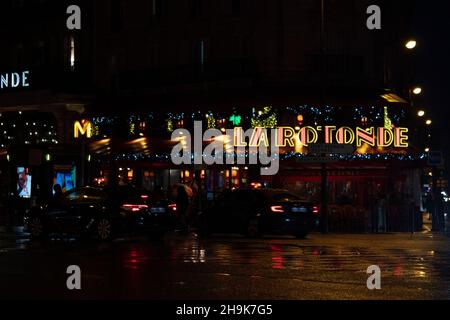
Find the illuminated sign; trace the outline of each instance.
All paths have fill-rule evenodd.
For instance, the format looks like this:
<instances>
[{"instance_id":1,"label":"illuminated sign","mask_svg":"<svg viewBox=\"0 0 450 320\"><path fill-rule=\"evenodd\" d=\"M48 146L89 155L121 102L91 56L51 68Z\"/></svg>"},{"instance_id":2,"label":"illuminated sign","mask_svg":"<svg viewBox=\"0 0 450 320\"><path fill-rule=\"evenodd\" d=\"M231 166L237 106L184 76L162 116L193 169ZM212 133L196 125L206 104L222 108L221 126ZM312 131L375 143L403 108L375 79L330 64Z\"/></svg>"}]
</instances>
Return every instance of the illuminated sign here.
<instances>
[{"instance_id":1,"label":"illuminated sign","mask_svg":"<svg viewBox=\"0 0 450 320\"><path fill-rule=\"evenodd\" d=\"M74 136L75 138L79 138L81 136L86 136L87 138L91 138L92 136L92 124L90 121L84 120L80 120L82 121L75 121L74 126Z\"/></svg>"},{"instance_id":2,"label":"illuminated sign","mask_svg":"<svg viewBox=\"0 0 450 320\"><path fill-rule=\"evenodd\" d=\"M0 89L15 88L24 87L28 87L30 86L28 80L29 75L30 71L24 71L20 73L13 72L15 73L12 73L0 74Z\"/></svg>"},{"instance_id":3,"label":"illuminated sign","mask_svg":"<svg viewBox=\"0 0 450 320\"><path fill-rule=\"evenodd\" d=\"M17 196L21 198L27 198L27 199L31 198L32 186L32 177L29 173L29 168L19 167L17 169Z\"/></svg>"},{"instance_id":4,"label":"illuminated sign","mask_svg":"<svg viewBox=\"0 0 450 320\"><path fill-rule=\"evenodd\" d=\"M355 127L357 128L330 126L307 126L298 128L284 127L279 127L273 130L276 135L276 147L294 147L299 143L306 147L311 144L323 143L328 144L337 144L354 145L359 148L365 145L384 148L386 147L405 148L409 147L408 136L408 129L399 127L389 128L382 127L376 128L375 127L365 128ZM249 138L249 147L257 147L263 142L267 147L269 143L266 129L262 128L255 128ZM239 127L234 129L234 138L235 146L248 146L244 138L245 134L243 129Z\"/></svg>"},{"instance_id":5,"label":"illuminated sign","mask_svg":"<svg viewBox=\"0 0 450 320\"><path fill-rule=\"evenodd\" d=\"M230 122L234 124L233 125L237 126L241 124L241 119L242 119L240 115L232 115L229 119Z\"/></svg>"},{"instance_id":6,"label":"illuminated sign","mask_svg":"<svg viewBox=\"0 0 450 320\"><path fill-rule=\"evenodd\" d=\"M385 147L408 148L408 128L390 128L380 127L360 128L340 127L328 125L327 126L284 127L269 128L257 127L245 130L241 126L223 131L214 128L210 128L203 133L202 121L194 121L194 131L193 136L188 129L178 129L172 132L171 141L178 142L172 149L171 158L174 165L189 164L203 165L222 164L232 165L237 164L246 164L247 159L249 164L261 164L261 175L274 175L279 172L280 148L290 147L295 149L295 153L304 153L303 147L307 147L319 144L326 146L335 146L329 151L334 153L337 148L339 154L348 154L352 152L335 147L343 145L357 145L359 153L365 153L369 146L376 147L379 151ZM204 149L203 142L210 142ZM315 153L312 147L310 153Z\"/></svg>"}]
</instances>

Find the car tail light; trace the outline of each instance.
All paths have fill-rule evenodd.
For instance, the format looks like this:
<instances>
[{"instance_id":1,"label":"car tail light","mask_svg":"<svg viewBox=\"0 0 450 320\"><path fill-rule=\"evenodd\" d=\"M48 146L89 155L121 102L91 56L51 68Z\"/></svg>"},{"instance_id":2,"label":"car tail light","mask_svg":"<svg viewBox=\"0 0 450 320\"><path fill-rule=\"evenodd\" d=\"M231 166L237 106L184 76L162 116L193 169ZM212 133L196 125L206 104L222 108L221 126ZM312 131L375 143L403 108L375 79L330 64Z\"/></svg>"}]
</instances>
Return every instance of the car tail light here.
<instances>
[{"instance_id":1,"label":"car tail light","mask_svg":"<svg viewBox=\"0 0 450 320\"><path fill-rule=\"evenodd\" d=\"M271 206L271 212L276 213L283 213L285 212L283 206L277 205L273 206Z\"/></svg>"},{"instance_id":2,"label":"car tail light","mask_svg":"<svg viewBox=\"0 0 450 320\"><path fill-rule=\"evenodd\" d=\"M253 182L252 181L251 186L253 189L258 189L262 188L262 184L258 182Z\"/></svg>"},{"instance_id":3,"label":"car tail light","mask_svg":"<svg viewBox=\"0 0 450 320\"><path fill-rule=\"evenodd\" d=\"M319 213L319 207L317 206L313 206L313 213L314 215L318 215Z\"/></svg>"},{"instance_id":4,"label":"car tail light","mask_svg":"<svg viewBox=\"0 0 450 320\"><path fill-rule=\"evenodd\" d=\"M137 204L123 204L121 207L123 210L133 212L140 212L142 210L148 209L148 207L147 205Z\"/></svg>"},{"instance_id":5,"label":"car tail light","mask_svg":"<svg viewBox=\"0 0 450 320\"><path fill-rule=\"evenodd\" d=\"M146 200L148 200L149 196L147 195L141 195L141 199Z\"/></svg>"},{"instance_id":6,"label":"car tail light","mask_svg":"<svg viewBox=\"0 0 450 320\"><path fill-rule=\"evenodd\" d=\"M169 204L168 207L170 211L175 212L177 211L177 205L175 204Z\"/></svg>"}]
</instances>

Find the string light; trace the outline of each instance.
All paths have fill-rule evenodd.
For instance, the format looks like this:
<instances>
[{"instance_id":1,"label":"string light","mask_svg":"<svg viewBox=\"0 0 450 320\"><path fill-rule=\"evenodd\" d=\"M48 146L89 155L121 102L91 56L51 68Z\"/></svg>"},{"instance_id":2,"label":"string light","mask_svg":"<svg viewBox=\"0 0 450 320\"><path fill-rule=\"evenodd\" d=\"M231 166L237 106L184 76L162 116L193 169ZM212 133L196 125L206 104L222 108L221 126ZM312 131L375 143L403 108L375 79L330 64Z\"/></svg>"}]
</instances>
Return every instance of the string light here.
<instances>
[{"instance_id":1,"label":"string light","mask_svg":"<svg viewBox=\"0 0 450 320\"><path fill-rule=\"evenodd\" d=\"M252 128L260 127L261 128L275 128L277 125L277 115L275 111L273 111L272 107L264 107L264 109L263 110L258 112L258 114L253 116L251 120L251 124Z\"/></svg>"},{"instance_id":2,"label":"string light","mask_svg":"<svg viewBox=\"0 0 450 320\"><path fill-rule=\"evenodd\" d=\"M2 115L2 122L0 123L2 135L0 135L0 145L7 148L13 144L42 145L55 144L54 140L52 141L42 137L49 136L57 137L57 133L53 130L54 126L54 120L50 118L50 117L44 120L35 120L36 116L35 113L23 113L7 112ZM49 126L51 126L51 131L47 130ZM23 117L19 119L19 115ZM27 140L23 140L25 136Z\"/></svg>"},{"instance_id":3,"label":"string light","mask_svg":"<svg viewBox=\"0 0 450 320\"><path fill-rule=\"evenodd\" d=\"M385 120L393 125L398 126L407 123L407 110L403 107L390 109L387 119L385 119L384 108L379 106L358 106L354 107L336 106L318 106L305 104L303 105L278 106L277 109L267 106L263 108L243 109L235 107L228 112L221 113L210 111L206 113L199 110L186 114L182 112L151 112L126 116L95 116L88 119L92 124L93 136L100 137L104 135L111 136L118 134L118 128L123 128L122 124L128 123L128 133L143 136L153 131L158 132L165 131L170 133L177 128L190 128L194 121L202 121L207 128L219 127L222 131L235 126L274 128L279 124L299 125L301 119L302 125L323 124L348 124L348 119L354 119L356 123L364 125L367 121L367 126L382 125ZM3 113L0 125L4 134L0 139L1 144L8 146L13 142L17 142L19 132L23 132L29 144L58 144L58 138L53 121L38 121L28 117L28 113L18 112L21 117L19 122L18 113Z\"/></svg>"}]
</instances>

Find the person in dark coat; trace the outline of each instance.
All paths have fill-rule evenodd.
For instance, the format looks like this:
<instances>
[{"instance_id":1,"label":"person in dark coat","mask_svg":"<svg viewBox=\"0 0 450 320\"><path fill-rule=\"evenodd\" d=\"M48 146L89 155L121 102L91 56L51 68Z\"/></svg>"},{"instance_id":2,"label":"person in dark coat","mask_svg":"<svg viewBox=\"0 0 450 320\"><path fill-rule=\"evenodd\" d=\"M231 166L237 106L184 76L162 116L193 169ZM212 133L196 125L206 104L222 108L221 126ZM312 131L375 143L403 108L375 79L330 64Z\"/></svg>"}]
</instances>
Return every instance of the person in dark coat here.
<instances>
[{"instance_id":1,"label":"person in dark coat","mask_svg":"<svg viewBox=\"0 0 450 320\"><path fill-rule=\"evenodd\" d=\"M55 184L53 188L54 194L53 192L53 196L50 201L50 206L53 208L61 207L63 204L63 194L61 185L57 184Z\"/></svg>"},{"instance_id":2,"label":"person in dark coat","mask_svg":"<svg viewBox=\"0 0 450 320\"><path fill-rule=\"evenodd\" d=\"M152 197L153 202L155 202L155 203L165 199L166 198L165 193L162 187L161 186L157 186L154 191Z\"/></svg>"},{"instance_id":3,"label":"person in dark coat","mask_svg":"<svg viewBox=\"0 0 450 320\"><path fill-rule=\"evenodd\" d=\"M184 187L180 185L177 189L176 204L178 219L179 217L180 228L182 232L188 232L187 216L189 205L189 197Z\"/></svg>"}]
</instances>

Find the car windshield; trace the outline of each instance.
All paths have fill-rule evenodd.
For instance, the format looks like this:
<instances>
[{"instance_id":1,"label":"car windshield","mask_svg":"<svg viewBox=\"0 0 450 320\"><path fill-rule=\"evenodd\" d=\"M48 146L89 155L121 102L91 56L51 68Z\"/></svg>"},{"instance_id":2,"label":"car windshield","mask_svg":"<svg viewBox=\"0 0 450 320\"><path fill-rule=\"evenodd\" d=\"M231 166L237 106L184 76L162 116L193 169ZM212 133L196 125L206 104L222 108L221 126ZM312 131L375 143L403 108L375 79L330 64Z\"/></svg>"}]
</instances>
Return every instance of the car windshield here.
<instances>
[{"instance_id":1,"label":"car windshield","mask_svg":"<svg viewBox=\"0 0 450 320\"><path fill-rule=\"evenodd\" d=\"M65 199L72 202L84 202L97 201L101 200L105 198L105 194L102 190L98 189L77 189L70 191L64 195Z\"/></svg>"},{"instance_id":2,"label":"car windshield","mask_svg":"<svg viewBox=\"0 0 450 320\"><path fill-rule=\"evenodd\" d=\"M292 201L297 201L302 200L301 198L293 194L289 193L284 193L280 192L282 193L274 193L269 195L273 201L287 202Z\"/></svg>"}]
</instances>

